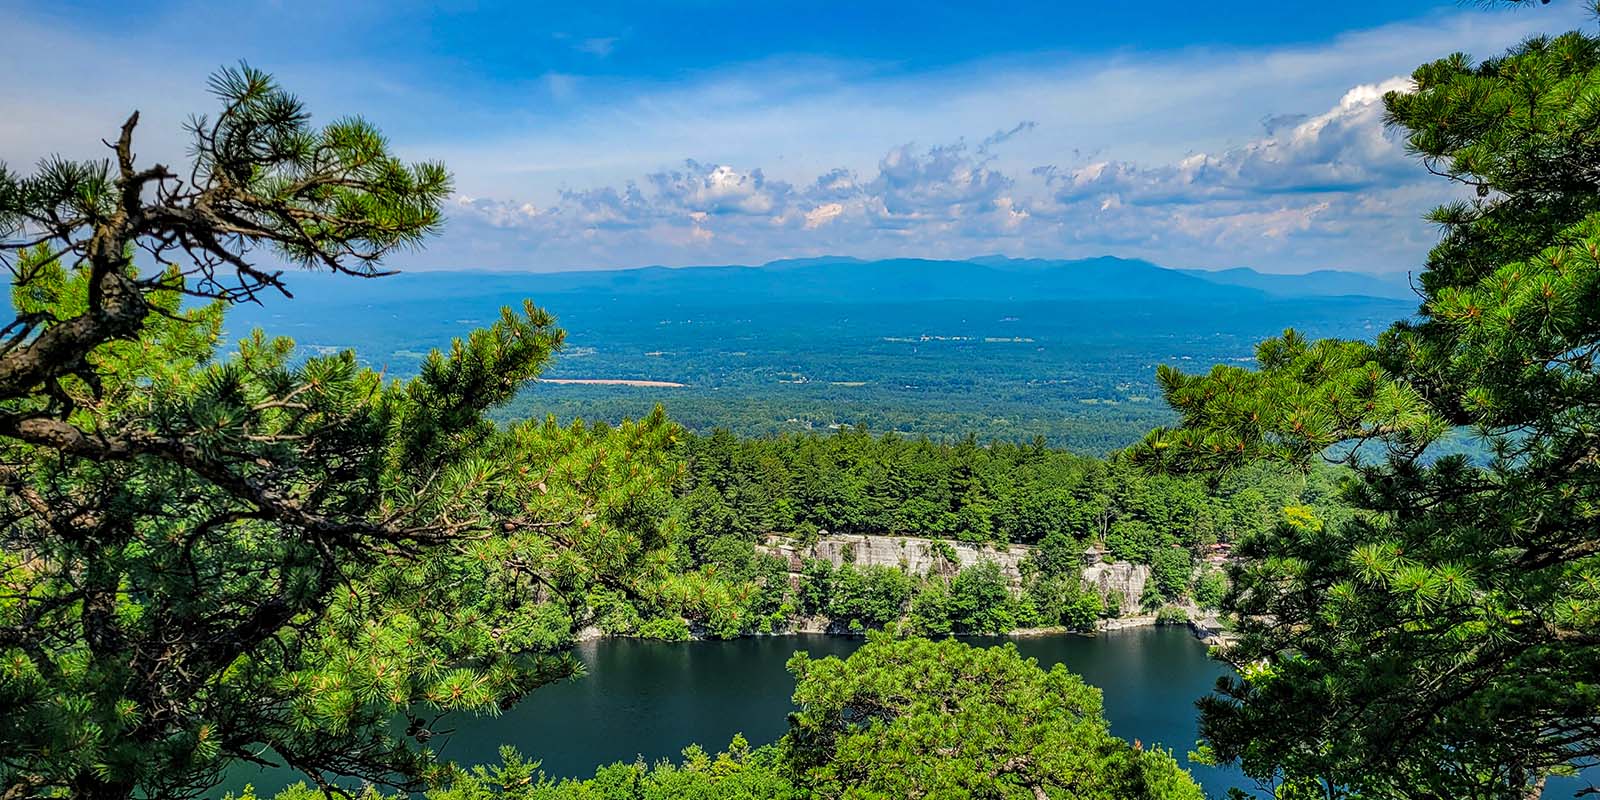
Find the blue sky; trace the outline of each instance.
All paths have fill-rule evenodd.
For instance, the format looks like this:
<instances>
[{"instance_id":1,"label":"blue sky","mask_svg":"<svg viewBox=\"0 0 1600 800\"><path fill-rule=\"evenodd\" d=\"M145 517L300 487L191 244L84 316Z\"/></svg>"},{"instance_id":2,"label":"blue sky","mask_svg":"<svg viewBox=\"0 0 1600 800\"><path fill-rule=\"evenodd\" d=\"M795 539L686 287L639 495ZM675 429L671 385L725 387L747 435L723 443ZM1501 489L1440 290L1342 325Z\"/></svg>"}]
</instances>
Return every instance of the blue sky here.
<instances>
[{"instance_id":1,"label":"blue sky","mask_svg":"<svg viewBox=\"0 0 1600 800\"><path fill-rule=\"evenodd\" d=\"M683 2L638 4L342 3L9 3L0 0L9 40L0 57L0 159L20 167L52 151L91 156L132 107L144 112L141 152L149 158L180 159L182 117L208 107L203 77L217 65L243 59L275 73L325 118L356 112L377 122L406 156L445 160L458 176L446 234L425 251L396 259L405 268L569 269L660 264L750 263L809 255L961 257L992 253L1035 257L1136 256L1175 266L1391 271L1415 268L1435 234L1419 217L1453 190L1417 167L1381 123L1381 91L1401 88L1415 65L1457 50L1490 56L1532 33L1593 25L1576 1L1498 12L1446 1L1215 4L1201 12L1193 2L941 4Z\"/></svg>"}]
</instances>

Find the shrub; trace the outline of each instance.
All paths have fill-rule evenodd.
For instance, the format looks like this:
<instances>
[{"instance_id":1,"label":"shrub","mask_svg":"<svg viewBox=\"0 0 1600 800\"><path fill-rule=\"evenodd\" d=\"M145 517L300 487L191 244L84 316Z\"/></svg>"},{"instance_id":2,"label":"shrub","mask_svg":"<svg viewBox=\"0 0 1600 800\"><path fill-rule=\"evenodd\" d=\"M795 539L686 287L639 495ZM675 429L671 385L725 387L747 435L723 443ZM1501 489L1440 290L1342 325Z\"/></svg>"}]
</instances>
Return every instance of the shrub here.
<instances>
[{"instance_id":1,"label":"shrub","mask_svg":"<svg viewBox=\"0 0 1600 800\"><path fill-rule=\"evenodd\" d=\"M664 617L646 620L639 625L637 635L641 638L668 641L688 641L691 637L687 622L681 617Z\"/></svg>"},{"instance_id":2,"label":"shrub","mask_svg":"<svg viewBox=\"0 0 1600 800\"><path fill-rule=\"evenodd\" d=\"M1229 581L1225 573L1220 570L1212 569L1207 569L1195 580L1194 593L1195 600L1203 609L1219 609L1230 585Z\"/></svg>"},{"instance_id":3,"label":"shrub","mask_svg":"<svg viewBox=\"0 0 1600 800\"><path fill-rule=\"evenodd\" d=\"M1189 623L1189 617L1187 611L1181 607L1173 605L1166 605L1159 609L1156 616L1156 624L1161 625L1182 625Z\"/></svg>"}]
</instances>

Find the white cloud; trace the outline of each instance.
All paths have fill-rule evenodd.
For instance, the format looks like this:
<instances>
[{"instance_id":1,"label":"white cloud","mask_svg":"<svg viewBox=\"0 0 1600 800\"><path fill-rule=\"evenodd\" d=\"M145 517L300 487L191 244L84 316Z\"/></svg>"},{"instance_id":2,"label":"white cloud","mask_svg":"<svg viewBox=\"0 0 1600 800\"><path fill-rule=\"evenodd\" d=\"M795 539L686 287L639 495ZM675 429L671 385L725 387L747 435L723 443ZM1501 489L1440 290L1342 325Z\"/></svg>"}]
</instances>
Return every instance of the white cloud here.
<instances>
[{"instance_id":1,"label":"white cloud","mask_svg":"<svg viewBox=\"0 0 1600 800\"><path fill-rule=\"evenodd\" d=\"M458 194L454 199L455 213L459 215L473 216L489 226L499 228L513 228L522 226L539 219L541 211L531 203L517 203L479 198Z\"/></svg>"},{"instance_id":2,"label":"white cloud","mask_svg":"<svg viewBox=\"0 0 1600 800\"><path fill-rule=\"evenodd\" d=\"M508 135L462 153L467 168L488 155L524 169L502 170L485 194L538 199L542 181L589 187L642 185L646 219L610 245L569 251L552 231L524 265L538 268L747 261L831 252L865 256L958 256L1000 251L1023 256L1063 257L1111 252L1185 266L1250 266L1283 272L1335 267L1388 271L1416 267L1436 235L1421 215L1456 190L1424 173L1382 123L1381 95L1408 85L1403 76L1418 64L1457 50L1490 56L1531 33L1582 24L1581 13L1495 14L1456 8L1424 21L1369 30L1322 43L1226 52L1200 49L1161 54L1126 54L1088 64L1069 57L963 67L959 72L882 76L839 63L762 64L694 84L648 90L575 122L583 145L564 129ZM710 212L696 227L716 234L679 247L662 243L689 207ZM694 153L696 168L659 172L650 163L677 163ZM571 156L561 167L533 154L549 148ZM726 168L721 178L704 167L710 162Z\"/></svg>"},{"instance_id":3,"label":"white cloud","mask_svg":"<svg viewBox=\"0 0 1600 800\"><path fill-rule=\"evenodd\" d=\"M805 213L805 229L817 229L838 217L844 212L844 206L836 202L822 204Z\"/></svg>"},{"instance_id":4,"label":"white cloud","mask_svg":"<svg viewBox=\"0 0 1600 800\"><path fill-rule=\"evenodd\" d=\"M1333 108L1284 127L1279 117L1268 121L1266 136L1217 153L1196 153L1169 164L1147 167L1124 161L1096 161L1067 171L1047 165L1038 171L1056 190L1056 197L1064 202L1093 197L1116 198L1117 202L1148 203L1202 202L1264 194L1351 191L1387 185L1417 177L1417 170L1393 131L1384 128L1382 98L1388 91L1407 91L1411 80L1395 77L1377 84L1365 84L1349 89Z\"/></svg>"},{"instance_id":5,"label":"white cloud","mask_svg":"<svg viewBox=\"0 0 1600 800\"><path fill-rule=\"evenodd\" d=\"M890 148L866 177L839 166L796 184L768 179L760 168L686 161L680 169L653 173L624 185L569 192L543 212L527 204L463 201L460 214L494 228L517 225L542 256L598 267L647 262L708 263L834 252L862 255L966 255L996 251L1038 256L1080 255L1110 251L1185 266L1255 265L1290 270L1337 266L1380 270L1410 267L1429 244L1430 231L1417 220L1423 211L1455 190L1414 164L1382 119L1383 93L1409 88L1409 80L1394 78L1338 92L1322 112L1268 120L1263 135L1213 152L1195 152L1167 163L1102 160L1008 170L1001 165L1032 125L1017 125L971 149L963 142L925 147L906 144Z\"/></svg>"},{"instance_id":6,"label":"white cloud","mask_svg":"<svg viewBox=\"0 0 1600 800\"><path fill-rule=\"evenodd\" d=\"M179 124L189 111L207 108L202 76L243 55L305 93L315 113L361 111L387 131L404 155L443 159L456 172L459 191L445 239L401 266L556 268L758 260L813 254L960 256L988 252L1057 257L1115 252L1180 265L1248 265L1286 271L1332 266L1387 270L1415 266L1435 233L1419 216L1452 190L1422 173L1381 125L1377 95L1392 77L1454 50L1489 56L1531 33L1586 24L1579 3L1517 15L1444 6L1436 16L1313 43L1227 50L1201 48L1105 55L1042 54L919 73L839 60L783 58L662 82L595 75L534 73L518 84L477 90L417 67L363 63L343 48L298 53L292 37L194 39L168 58L142 58L171 40L168 30L92 34L18 10L8 14L8 47L0 52L0 73L23 77L0 86L0 159L21 167L54 150L93 156L138 99L145 116L140 153L154 158L182 158ZM605 58L618 44L601 37L563 43Z\"/></svg>"},{"instance_id":7,"label":"white cloud","mask_svg":"<svg viewBox=\"0 0 1600 800\"><path fill-rule=\"evenodd\" d=\"M880 161L878 177L866 188L881 211L883 222L889 225L933 217L955 218L974 212L992 209L997 198L1011 187L1013 180L990 166L988 158L975 158L961 142L918 152L910 145L894 148Z\"/></svg>"},{"instance_id":8,"label":"white cloud","mask_svg":"<svg viewBox=\"0 0 1600 800\"><path fill-rule=\"evenodd\" d=\"M759 168L750 172L741 172L727 165L709 166L691 160L684 163L685 169L651 174L648 181L655 187L658 199L670 207L709 214L769 215L781 211L790 192L790 186L781 182L768 182Z\"/></svg>"}]
</instances>

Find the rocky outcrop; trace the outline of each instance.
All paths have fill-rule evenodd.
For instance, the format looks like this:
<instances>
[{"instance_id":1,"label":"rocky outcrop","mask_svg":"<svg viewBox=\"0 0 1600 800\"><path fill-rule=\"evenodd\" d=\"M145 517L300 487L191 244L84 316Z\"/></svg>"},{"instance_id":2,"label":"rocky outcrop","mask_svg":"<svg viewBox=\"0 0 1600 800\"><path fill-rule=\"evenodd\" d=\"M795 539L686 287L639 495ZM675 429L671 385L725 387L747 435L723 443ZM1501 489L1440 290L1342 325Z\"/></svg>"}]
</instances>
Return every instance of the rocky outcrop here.
<instances>
[{"instance_id":1,"label":"rocky outcrop","mask_svg":"<svg viewBox=\"0 0 1600 800\"><path fill-rule=\"evenodd\" d=\"M858 567L873 566L897 567L915 575L937 574L951 576L963 568L987 559L996 562L1015 590L1021 587L1021 565L1033 548L1023 545L1012 545L1007 548L917 537L846 534L825 534L807 546L790 537L773 534L767 536L761 546L762 551L787 559L791 575L798 577L807 559L820 559L837 566L849 563ZM1137 613L1152 570L1147 565L1104 561L1084 566L1083 580L1106 597L1119 596L1124 615Z\"/></svg>"},{"instance_id":2,"label":"rocky outcrop","mask_svg":"<svg viewBox=\"0 0 1600 800\"><path fill-rule=\"evenodd\" d=\"M807 559L819 559L837 566L849 563L858 567L875 566L895 567L916 575L934 574L953 575L961 569L984 560L995 561L1015 588L1021 587L1021 564L1032 548L1019 544L1006 548L916 537L845 534L827 534L808 547L789 537L774 535L767 536L761 550L788 559L790 572L798 575Z\"/></svg>"},{"instance_id":3,"label":"rocky outcrop","mask_svg":"<svg viewBox=\"0 0 1600 800\"><path fill-rule=\"evenodd\" d=\"M1102 596L1108 599L1113 595L1119 596L1123 614L1135 613L1139 609L1145 588L1151 576L1151 571L1148 565L1125 562L1101 562L1083 567L1083 577L1085 582L1099 590Z\"/></svg>"}]
</instances>

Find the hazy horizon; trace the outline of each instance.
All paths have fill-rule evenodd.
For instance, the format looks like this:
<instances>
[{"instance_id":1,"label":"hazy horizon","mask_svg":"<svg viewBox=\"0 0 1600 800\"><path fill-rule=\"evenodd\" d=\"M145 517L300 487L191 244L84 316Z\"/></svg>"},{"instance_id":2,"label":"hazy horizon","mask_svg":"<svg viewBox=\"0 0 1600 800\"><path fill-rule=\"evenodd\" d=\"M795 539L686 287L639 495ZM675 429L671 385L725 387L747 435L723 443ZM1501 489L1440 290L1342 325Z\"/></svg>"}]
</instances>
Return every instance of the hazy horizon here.
<instances>
[{"instance_id":1,"label":"hazy horizon","mask_svg":"<svg viewBox=\"0 0 1600 800\"><path fill-rule=\"evenodd\" d=\"M455 265L419 266L399 268L398 274L439 273L473 273L551 275L556 274L618 272L657 269L680 270L733 268L757 269L790 262L856 261L866 264L885 261L904 260L959 263L973 263L988 259L1002 258L1017 261L1037 261L1070 263L1107 259L1144 262L1163 269L1178 271L1227 272L1244 270L1267 276L1303 276L1319 273L1339 273L1387 279L1402 277L1409 273L1420 271L1421 265L1381 272L1328 267L1300 272L1274 272L1247 265L1220 266L1169 264L1148 259L1106 252L1069 257L1031 256L1019 257L996 253L982 253L969 256L901 255L878 258L870 258L838 253L774 258L757 263L646 263L612 266L582 266L547 268L514 265L492 266Z\"/></svg>"}]
</instances>

